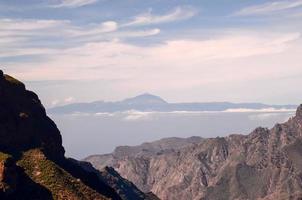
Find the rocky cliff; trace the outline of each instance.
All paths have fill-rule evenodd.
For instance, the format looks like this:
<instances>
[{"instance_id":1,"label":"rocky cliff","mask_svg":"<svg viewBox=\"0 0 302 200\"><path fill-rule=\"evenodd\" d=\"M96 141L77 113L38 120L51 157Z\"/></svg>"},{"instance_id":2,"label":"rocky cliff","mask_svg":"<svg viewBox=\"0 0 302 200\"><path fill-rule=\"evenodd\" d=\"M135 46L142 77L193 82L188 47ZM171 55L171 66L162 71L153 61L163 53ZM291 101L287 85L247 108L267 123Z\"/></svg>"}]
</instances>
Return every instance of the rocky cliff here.
<instances>
[{"instance_id":1,"label":"rocky cliff","mask_svg":"<svg viewBox=\"0 0 302 200\"><path fill-rule=\"evenodd\" d=\"M0 199L33 200L64 199L77 200L89 200L96 199L103 200L108 199L121 200L151 199L148 194L143 193L133 184L120 176L117 172L104 174L92 168L89 170L83 165L87 164L70 159L64 158L64 150L60 133L55 124L46 114L45 110L36 94L30 91L26 90L24 84L8 75L4 75L0 70ZM128 185L127 189L119 190L120 185ZM112 178L116 182L110 182L108 177Z\"/></svg>"},{"instance_id":2,"label":"rocky cliff","mask_svg":"<svg viewBox=\"0 0 302 200\"><path fill-rule=\"evenodd\" d=\"M180 148L176 146L157 153L145 153L155 151L153 148L149 149L144 144L144 148L130 147L120 147L114 154L99 156L93 156L86 158L96 167L103 167L104 163L109 164L123 176L137 185L144 191L151 191L164 200L198 200L202 199L207 200L250 200L254 199L265 200L287 200L291 199L295 200L302 199L302 104L297 110L296 115L283 124L276 124L272 129L258 128L248 135L231 135L227 137L204 139L195 143L191 143ZM133 153L133 148L140 151ZM124 152L123 154L117 152Z\"/></svg>"}]
</instances>

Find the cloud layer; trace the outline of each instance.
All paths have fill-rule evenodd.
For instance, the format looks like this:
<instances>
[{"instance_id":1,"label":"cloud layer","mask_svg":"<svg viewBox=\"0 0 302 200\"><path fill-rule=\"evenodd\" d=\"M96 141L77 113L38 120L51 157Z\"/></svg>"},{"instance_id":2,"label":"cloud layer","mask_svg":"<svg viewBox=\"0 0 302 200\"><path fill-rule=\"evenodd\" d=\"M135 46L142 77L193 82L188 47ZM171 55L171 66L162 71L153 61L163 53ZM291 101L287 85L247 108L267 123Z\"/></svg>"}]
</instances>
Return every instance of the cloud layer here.
<instances>
[{"instance_id":1,"label":"cloud layer","mask_svg":"<svg viewBox=\"0 0 302 200\"><path fill-rule=\"evenodd\" d=\"M62 1L58 4L57 4L50 6L56 8L61 8L65 7L70 8L75 8L84 6L96 3L99 0L60 0Z\"/></svg>"},{"instance_id":2,"label":"cloud layer","mask_svg":"<svg viewBox=\"0 0 302 200\"><path fill-rule=\"evenodd\" d=\"M251 57L275 56L275 55L288 52L300 39L300 33L273 34L264 32L261 36L256 33L250 32L243 33L225 33L225 35L210 39L190 40L168 40L163 43L144 47L126 43L118 40L114 40L85 43L77 47L61 49L37 48L14 49L1 56L16 55L43 55L47 62L43 63L30 63L31 68L23 72L17 68L13 73L26 79L32 80L39 79L105 79L125 79L136 80L135 84L142 81L146 86L154 84L154 88L158 86L168 79L175 80L165 85L180 87L190 87L196 85L220 81L237 80L249 78L259 78L259 76L274 75L274 71L276 72L281 71L286 73L287 69L277 65L269 65L260 70L264 64L260 59L257 67L248 63L244 66L237 62L243 59L245 60ZM149 32L136 32L128 33L125 35L145 36L152 34L157 34L157 30ZM232 66L223 66L229 62L233 62ZM237 70L238 74L229 74L233 70ZM291 68L299 71L298 67L292 65ZM284 57L288 63L294 54L288 59ZM239 73L240 71L250 72L250 74L244 73ZM202 79L195 77L201 75L202 72ZM69 74L73 76L66 77L65 74ZM148 79L143 75L148 73ZM224 74L223 78L217 74ZM185 80L178 83L176 80ZM220 70L212 71L216 68ZM162 72L157 75L157 71ZM171 71L176 72L171 75ZM61 66L59 69L55 66Z\"/></svg>"},{"instance_id":3,"label":"cloud layer","mask_svg":"<svg viewBox=\"0 0 302 200\"><path fill-rule=\"evenodd\" d=\"M269 15L273 13L284 11L287 11L291 9L302 7L302 1L300 0L286 0L282 1L275 1L258 5L248 7L244 8L237 12L236 11L236 15L242 16L255 15Z\"/></svg>"},{"instance_id":4,"label":"cloud layer","mask_svg":"<svg viewBox=\"0 0 302 200\"><path fill-rule=\"evenodd\" d=\"M127 7L139 1L128 2L102 1L102 5L94 0L69 0L67 1L51 1L60 9L43 5L39 7L15 10L16 16L9 14L5 17L0 18L0 60L4 70L20 79L28 81L49 81L66 80L90 82L91 86L98 85L98 90L104 90L105 86L114 92L115 98L119 99L127 96L145 92L151 92L166 96L174 101L192 101L225 101L263 101L271 104L276 99L282 98L284 103L288 99L295 99L292 103L300 103L297 95L300 91L296 86L302 84L300 77L302 73L301 62L302 43L301 34L302 30L301 17L301 0L289 1L268 1L263 4L251 4L247 7L241 7L234 11L234 7L227 9L217 4L213 7L191 1L186 5L179 5L174 2L163 2L159 6L152 1L140 3L137 8ZM71 96L80 101L85 97L62 92L61 99ZM93 100L110 98L113 92L96 97L92 92ZM55 13L52 17L44 13L47 9ZM101 7L110 5L108 13ZM295 17L289 18L285 17L284 13ZM86 16L82 20L76 16ZM274 17L262 17L268 14ZM115 9L116 4L121 5Z\"/></svg>"},{"instance_id":5,"label":"cloud layer","mask_svg":"<svg viewBox=\"0 0 302 200\"><path fill-rule=\"evenodd\" d=\"M123 25L124 26L140 26L145 25L156 24L167 23L176 21L183 20L191 18L197 14L197 11L194 9L190 7L178 7L173 10L163 15L154 15L152 14L152 10L150 10L146 13L144 13L134 17L133 20Z\"/></svg>"},{"instance_id":6,"label":"cloud layer","mask_svg":"<svg viewBox=\"0 0 302 200\"><path fill-rule=\"evenodd\" d=\"M271 109L266 109L237 109L222 111L184 111L162 112L152 111L148 112L144 112L133 110L126 111L122 112L104 113L75 113L66 115L66 116L79 117L100 117L104 118L105 117L110 118L112 117L122 119L120 120L130 122L145 121L150 121L159 119L165 117L188 117L205 116L213 114L220 115L220 114L241 113L245 113L249 114L249 118L252 120L265 120L269 118L287 114L292 115L296 111L289 109Z\"/></svg>"}]
</instances>

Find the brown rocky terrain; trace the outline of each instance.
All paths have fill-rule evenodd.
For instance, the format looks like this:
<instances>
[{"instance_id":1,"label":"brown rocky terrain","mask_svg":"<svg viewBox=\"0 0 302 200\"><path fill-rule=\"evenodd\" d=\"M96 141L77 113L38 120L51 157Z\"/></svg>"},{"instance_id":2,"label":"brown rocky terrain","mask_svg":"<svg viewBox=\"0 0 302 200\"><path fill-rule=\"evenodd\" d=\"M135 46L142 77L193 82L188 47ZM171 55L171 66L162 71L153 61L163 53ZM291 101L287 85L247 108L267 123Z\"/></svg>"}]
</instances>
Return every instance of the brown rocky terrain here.
<instances>
[{"instance_id":1,"label":"brown rocky terrain","mask_svg":"<svg viewBox=\"0 0 302 200\"><path fill-rule=\"evenodd\" d=\"M187 145L179 146L176 142L174 147L170 144L168 149L155 151L152 144L135 147L120 147L116 149L114 153L100 156L97 155L88 157L85 161L89 161L97 168L101 168L108 164L121 174L124 177L131 181L144 191L151 191L163 200L249 200L298 200L302 199L302 104L297 110L296 115L283 124L276 124L272 129L262 128L258 128L248 135L231 135L227 137L203 139L195 143L187 143Z\"/></svg>"},{"instance_id":2,"label":"brown rocky terrain","mask_svg":"<svg viewBox=\"0 0 302 200\"><path fill-rule=\"evenodd\" d=\"M92 155L84 159L89 162L98 167L98 169L103 169L107 167L107 166L111 166L115 165L117 160L121 158L128 157L152 157L157 155L166 154L169 152L173 152L176 150L183 148L192 144L200 143L203 139L200 137L181 138L174 137L170 138L166 138L156 141L148 143L144 143L138 146L121 146L116 148L112 154L96 155Z\"/></svg>"},{"instance_id":3,"label":"brown rocky terrain","mask_svg":"<svg viewBox=\"0 0 302 200\"><path fill-rule=\"evenodd\" d=\"M47 117L45 110L36 94L26 89L23 83L7 75L0 70L0 199L25 200L43 200L56 199L61 200L65 199L76 200L104 200L108 199L119 200L133 200L150 199L157 198L150 194L146 194L142 192L133 184L120 176L118 173L111 169L106 172L100 172L94 169L91 165L88 170L89 164L65 158L61 135L55 124L51 119Z\"/></svg>"}]
</instances>

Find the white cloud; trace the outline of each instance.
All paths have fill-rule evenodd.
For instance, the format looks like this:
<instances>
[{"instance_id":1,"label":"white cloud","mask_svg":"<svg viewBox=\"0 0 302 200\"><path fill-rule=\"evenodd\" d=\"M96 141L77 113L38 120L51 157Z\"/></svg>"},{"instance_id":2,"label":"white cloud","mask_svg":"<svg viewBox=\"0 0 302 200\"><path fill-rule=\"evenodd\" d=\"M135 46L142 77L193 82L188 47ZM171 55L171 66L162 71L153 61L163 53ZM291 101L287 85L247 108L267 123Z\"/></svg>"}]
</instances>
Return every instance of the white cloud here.
<instances>
[{"instance_id":1,"label":"white cloud","mask_svg":"<svg viewBox=\"0 0 302 200\"><path fill-rule=\"evenodd\" d=\"M119 26L117 22L113 21L106 21L99 24L89 24L85 26L74 26L70 21L64 20L45 20L23 19L0 19L0 57L20 56L39 55L53 55L61 51L60 46L78 46L89 42L100 41L104 41L128 38L147 37L159 34L161 29L130 30L126 31L119 30ZM49 44L47 48L41 47L41 42ZM57 43L53 49L50 47L52 43ZM38 40L39 45L35 45Z\"/></svg>"},{"instance_id":2,"label":"white cloud","mask_svg":"<svg viewBox=\"0 0 302 200\"><path fill-rule=\"evenodd\" d=\"M172 11L163 15L153 15L151 11L151 10L146 13L141 14L135 17L134 18L133 20L123 25L124 26L137 26L153 24L158 24L171 22L175 21L188 19L196 15L197 13L195 9L188 7L177 7Z\"/></svg>"},{"instance_id":3,"label":"white cloud","mask_svg":"<svg viewBox=\"0 0 302 200\"><path fill-rule=\"evenodd\" d=\"M66 20L46 20L24 19L0 19L0 36L22 36L30 38L39 37L55 36L66 37L73 37L93 35L99 35L105 33L113 32L118 30L118 23L114 21L106 21L96 25L76 26L72 25L70 21Z\"/></svg>"},{"instance_id":4,"label":"white cloud","mask_svg":"<svg viewBox=\"0 0 302 200\"><path fill-rule=\"evenodd\" d=\"M239 109L228 109L222 112L233 113L239 113L254 112L259 113L257 112L264 113L277 113L290 112L294 112L297 110L295 109L289 109L283 108L279 109L273 108L255 109L237 108Z\"/></svg>"},{"instance_id":5,"label":"white cloud","mask_svg":"<svg viewBox=\"0 0 302 200\"><path fill-rule=\"evenodd\" d=\"M0 19L0 43L4 43L8 45L0 47L0 53L2 48L5 50L6 54L0 54L0 57L8 56L8 53L14 56L23 55L17 52L23 52L24 55L30 55L35 54L35 48L29 48L38 38L42 38L46 43L53 40L59 44L68 44L73 45L74 43L77 45L84 43L103 40L108 40L122 38L120 39L131 37L146 37L156 35L160 33L160 29L156 28L152 29L134 30L123 31L119 29L119 24L115 21L106 21L99 24L95 24L83 26L74 26L70 21L64 20L49 20L17 19ZM26 42L27 51L17 48ZM14 47L12 53L9 53L11 48ZM45 51L44 49L41 53Z\"/></svg>"},{"instance_id":6,"label":"white cloud","mask_svg":"<svg viewBox=\"0 0 302 200\"><path fill-rule=\"evenodd\" d=\"M19 43L24 41L25 39L24 37L20 37L6 36L2 36L2 37L0 36L1 37L0 40L0 44L3 45L10 46L8 45ZM1 32L0 34L1 36ZM1 58L1 54L0 56Z\"/></svg>"},{"instance_id":7,"label":"white cloud","mask_svg":"<svg viewBox=\"0 0 302 200\"><path fill-rule=\"evenodd\" d=\"M81 33L83 37L79 38L77 38L77 41L88 42L98 41L102 40L118 41L121 39L130 38L137 38L154 36L159 34L160 33L160 29L156 28L154 29L138 30L124 31L120 30L120 31L111 32L107 34L92 34L88 36L90 37L84 37L86 33L85 32Z\"/></svg>"},{"instance_id":8,"label":"white cloud","mask_svg":"<svg viewBox=\"0 0 302 200\"><path fill-rule=\"evenodd\" d=\"M156 28L154 29L145 30L131 31L123 31L112 35L115 35L117 37L122 37L120 38L127 37L145 37L152 36L156 35L160 33L160 29Z\"/></svg>"},{"instance_id":9,"label":"white cloud","mask_svg":"<svg viewBox=\"0 0 302 200\"><path fill-rule=\"evenodd\" d=\"M57 28L60 26L65 26L70 21L62 20L46 20L26 19L15 19L3 18L5 19L0 19L0 28L1 32L10 30L13 31L26 31L30 30L30 31L42 29Z\"/></svg>"},{"instance_id":10,"label":"white cloud","mask_svg":"<svg viewBox=\"0 0 302 200\"><path fill-rule=\"evenodd\" d=\"M264 79L302 73L300 63L301 42L299 33L263 33L243 32L235 31L236 33L229 33L209 39L181 40L166 41L165 43L149 46L138 46L130 44L117 40L88 43L78 47L58 51L50 55L45 54L49 59L43 63L28 63L30 67L23 71L20 70L23 64L14 63L9 73L26 80L84 79L89 80L101 79L105 81L120 80L110 87L118 88L118 90L138 90L143 87L145 91L154 91L160 89L172 90L175 89L179 90L209 85L226 84L235 84L242 81ZM290 67L287 63L291 63Z\"/></svg>"},{"instance_id":11,"label":"white cloud","mask_svg":"<svg viewBox=\"0 0 302 200\"><path fill-rule=\"evenodd\" d=\"M280 122L280 123L285 122L291 117L293 116L294 112L290 112L286 113L287 112L283 113L265 113L249 115L248 117L250 120L257 121L262 121L266 120L279 119L280 117L284 117L283 118Z\"/></svg>"},{"instance_id":12,"label":"white cloud","mask_svg":"<svg viewBox=\"0 0 302 200\"><path fill-rule=\"evenodd\" d=\"M51 101L51 107L57 106L60 102L58 99L55 99Z\"/></svg>"},{"instance_id":13,"label":"white cloud","mask_svg":"<svg viewBox=\"0 0 302 200\"><path fill-rule=\"evenodd\" d=\"M73 97L68 97L64 99L64 103L71 103L75 101L75 98Z\"/></svg>"},{"instance_id":14,"label":"white cloud","mask_svg":"<svg viewBox=\"0 0 302 200\"><path fill-rule=\"evenodd\" d=\"M5 49L5 46L2 46L2 48L0 48L0 58L11 57L23 56L42 55L54 55L59 52L55 49L43 48L21 48L23 47L14 48L10 49L10 48ZM10 45L6 39L2 40L4 38L0 39L0 43L6 43L6 47ZM16 40L15 42L17 42Z\"/></svg>"},{"instance_id":15,"label":"white cloud","mask_svg":"<svg viewBox=\"0 0 302 200\"><path fill-rule=\"evenodd\" d=\"M203 89L208 88L208 92L213 92L209 88L238 87L244 82L249 81L259 85L259 81L295 76L302 74L301 62L302 40L299 32L281 32L263 31L223 30L218 34L208 38L197 38L189 39L185 36L174 39L162 40L158 43L145 45L136 45L128 43L124 38L153 36L160 33L159 29L133 29L129 27L124 30L116 21L109 21L97 24L89 24L84 27L78 27L67 21L6 20L1 21L9 26L0 26L0 57L7 61L1 64L7 72L23 80L64 80L68 79L85 80L103 80L108 87L120 94L127 96L126 91L133 94L148 91L162 94L168 91L182 91L194 94ZM8 56L25 56L38 55L44 60L36 60L36 56L26 60L26 65L18 59L7 59ZM226 99L228 93L233 101L233 95L241 96L234 92L224 93L218 92ZM50 44L39 44L43 39ZM64 103L64 96L62 95L60 103ZM69 94L74 96L79 99L75 94Z\"/></svg>"},{"instance_id":16,"label":"white cloud","mask_svg":"<svg viewBox=\"0 0 302 200\"><path fill-rule=\"evenodd\" d=\"M87 37L88 36L99 35L103 33L107 33L117 31L118 29L118 23L114 21L108 21L104 22L99 25L93 27L87 28L81 28L77 27L71 28L65 32L69 33L72 36L83 36Z\"/></svg>"},{"instance_id":17,"label":"white cloud","mask_svg":"<svg viewBox=\"0 0 302 200\"><path fill-rule=\"evenodd\" d=\"M164 49L162 46L154 48L152 54L164 55L165 57L169 57L175 61L184 61L188 62L190 61L184 58L188 58L192 61L211 60L229 58L236 58L270 54L278 53L283 51L287 48L289 43L296 40L300 38L300 33L293 33L277 35L271 34L267 35L263 34L261 37L256 35L247 35L243 34L239 34L223 36L219 38L206 40L183 40L167 41Z\"/></svg>"},{"instance_id":18,"label":"white cloud","mask_svg":"<svg viewBox=\"0 0 302 200\"><path fill-rule=\"evenodd\" d=\"M60 0L62 1L58 4L50 6L53 7L59 8L62 7L73 8L80 7L96 3L99 0Z\"/></svg>"},{"instance_id":19,"label":"white cloud","mask_svg":"<svg viewBox=\"0 0 302 200\"><path fill-rule=\"evenodd\" d=\"M300 7L302 6L302 0L286 0L284 1L277 1L266 3L259 5L252 6L244 8L234 14L237 15L242 16L253 15L267 15L275 12L288 10L291 9L295 8Z\"/></svg>"},{"instance_id":20,"label":"white cloud","mask_svg":"<svg viewBox=\"0 0 302 200\"><path fill-rule=\"evenodd\" d=\"M75 101L75 98L70 96L71 97L67 97L64 99L52 99L54 100L50 101L50 105L49 106L51 107L60 106L72 103Z\"/></svg>"},{"instance_id":21,"label":"white cloud","mask_svg":"<svg viewBox=\"0 0 302 200\"><path fill-rule=\"evenodd\" d=\"M132 111L126 111L128 112L123 112L124 116L125 115L122 119L125 121L144 121L153 119L154 116L153 115L157 113L155 112L148 112Z\"/></svg>"},{"instance_id":22,"label":"white cloud","mask_svg":"<svg viewBox=\"0 0 302 200\"><path fill-rule=\"evenodd\" d=\"M289 116L293 114L296 110L284 109L280 109L280 110L271 108L273 109L237 109L222 111L182 111L162 112L152 111L148 112L134 111L136 110L121 112L110 113L110 117L120 117L125 121L148 121L157 119L161 117L174 116L203 116L206 114L233 113L262 113L260 114L254 115L250 115L250 119L256 120L256 118L259 120L263 119L262 120L270 118L274 116L284 115L284 113L288 113Z\"/></svg>"},{"instance_id":23,"label":"white cloud","mask_svg":"<svg viewBox=\"0 0 302 200\"><path fill-rule=\"evenodd\" d=\"M280 116L284 116L284 122L291 116L295 113L295 110L284 110L286 109L281 110L263 109L259 110L253 109L255 110L244 110L222 111L173 111L169 112L152 111L146 112L134 110L115 112L91 113L80 112L76 112L71 114L65 114L74 117L81 117L90 116L104 118L115 118L120 120L129 122L146 121L160 120L161 118L172 117L184 117L203 116L211 114L233 113L249 113L248 117L251 120L268 120L272 118L280 118Z\"/></svg>"}]
</instances>

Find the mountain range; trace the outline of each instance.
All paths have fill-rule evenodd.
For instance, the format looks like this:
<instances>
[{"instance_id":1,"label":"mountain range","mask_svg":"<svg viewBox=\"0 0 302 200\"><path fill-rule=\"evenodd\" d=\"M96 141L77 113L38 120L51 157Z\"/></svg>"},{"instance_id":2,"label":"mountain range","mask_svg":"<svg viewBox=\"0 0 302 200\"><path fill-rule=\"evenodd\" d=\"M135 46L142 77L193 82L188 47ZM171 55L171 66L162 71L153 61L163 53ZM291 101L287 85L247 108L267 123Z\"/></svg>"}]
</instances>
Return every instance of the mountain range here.
<instances>
[{"instance_id":1,"label":"mountain range","mask_svg":"<svg viewBox=\"0 0 302 200\"><path fill-rule=\"evenodd\" d=\"M302 200L302 104L296 111L296 115L284 123L275 125L272 129L258 127L248 135L233 134L226 137L208 138L193 137L185 139L177 138L169 138L136 146L125 146L117 147L114 152L110 154L89 156L84 160L92 163L94 167L101 169L105 166L111 166L124 177L136 184L143 192L151 191L163 200L268 200Z\"/></svg>"},{"instance_id":2,"label":"mountain range","mask_svg":"<svg viewBox=\"0 0 302 200\"><path fill-rule=\"evenodd\" d=\"M26 89L24 84L10 76L4 74L0 69L0 199L6 200L110 200L154 200L158 199L154 194L142 192L132 183L121 176L112 168L108 167L100 171L93 168L91 164L65 157L65 151L62 145L62 137L55 123L47 116L44 108L36 94Z\"/></svg>"},{"instance_id":3,"label":"mountain range","mask_svg":"<svg viewBox=\"0 0 302 200\"><path fill-rule=\"evenodd\" d=\"M302 200L302 104L297 108L296 115L292 117L285 123L277 124L271 129L258 127L248 135L230 135L226 137L208 138L193 137L187 138L168 138L136 146L118 146L112 154L90 156L83 161L65 157L65 150L62 144L62 137L55 123L46 115L46 111L37 95L26 89L23 83L10 76L4 74L0 69L0 199L7 200L105 200L168 200L273 200ZM138 98L125 100L127 105L145 105L168 104L157 98L150 99L143 95Z\"/></svg>"},{"instance_id":4,"label":"mountain range","mask_svg":"<svg viewBox=\"0 0 302 200\"><path fill-rule=\"evenodd\" d=\"M113 112L119 112L132 110L143 111L173 112L174 111L226 111L230 109L247 109L252 110L271 109L275 110L286 109L295 109L298 105L270 105L259 103L241 103L219 102L195 103L169 103L161 98L157 96L150 94L146 93L135 97L126 99L121 101L113 102L96 101L89 103L75 103L62 106L55 107L48 109L48 112L52 114L54 113L59 114L67 114L80 112L81 113L90 113Z\"/></svg>"}]
</instances>

